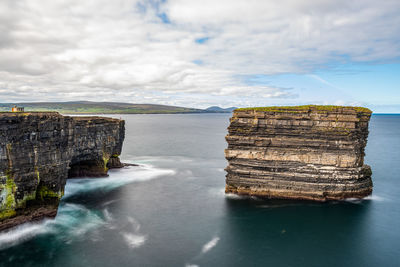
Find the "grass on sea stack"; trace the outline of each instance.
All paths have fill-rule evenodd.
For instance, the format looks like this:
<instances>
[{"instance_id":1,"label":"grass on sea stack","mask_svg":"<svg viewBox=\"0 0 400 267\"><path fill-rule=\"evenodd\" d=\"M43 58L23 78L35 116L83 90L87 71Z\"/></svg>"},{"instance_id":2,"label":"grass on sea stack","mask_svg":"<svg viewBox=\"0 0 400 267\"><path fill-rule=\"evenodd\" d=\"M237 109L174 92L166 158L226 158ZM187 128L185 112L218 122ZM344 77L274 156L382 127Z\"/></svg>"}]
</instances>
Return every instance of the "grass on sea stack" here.
<instances>
[{"instance_id":1,"label":"grass on sea stack","mask_svg":"<svg viewBox=\"0 0 400 267\"><path fill-rule=\"evenodd\" d=\"M358 112L369 113L373 113L370 109L362 107L345 106L325 105L304 105L300 106L279 106L261 107L257 107L239 108L234 111L253 111L276 112L298 112L315 111L330 112L334 111L338 111L341 109L352 109Z\"/></svg>"}]
</instances>

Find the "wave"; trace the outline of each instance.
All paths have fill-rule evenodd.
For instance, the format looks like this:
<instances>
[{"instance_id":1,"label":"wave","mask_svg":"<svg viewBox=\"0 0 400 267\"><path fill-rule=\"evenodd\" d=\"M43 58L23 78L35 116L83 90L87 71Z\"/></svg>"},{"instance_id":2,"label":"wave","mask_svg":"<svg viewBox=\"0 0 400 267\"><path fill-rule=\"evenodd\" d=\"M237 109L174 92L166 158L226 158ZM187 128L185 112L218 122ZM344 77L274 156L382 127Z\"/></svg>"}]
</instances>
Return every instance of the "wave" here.
<instances>
[{"instance_id":1,"label":"wave","mask_svg":"<svg viewBox=\"0 0 400 267\"><path fill-rule=\"evenodd\" d=\"M133 229L134 232L138 232L140 229L140 224L133 218L128 216L128 221Z\"/></svg>"},{"instance_id":2,"label":"wave","mask_svg":"<svg viewBox=\"0 0 400 267\"><path fill-rule=\"evenodd\" d=\"M124 231L120 233L128 247L132 249L139 247L143 245L147 239L147 235L144 235L139 233L140 229L140 224L133 218L129 216L127 218L128 223L129 223L128 227L132 229L130 232Z\"/></svg>"},{"instance_id":3,"label":"wave","mask_svg":"<svg viewBox=\"0 0 400 267\"><path fill-rule=\"evenodd\" d=\"M202 252L203 254L208 252L209 251L214 247L216 246L220 239L219 237L214 237L202 247Z\"/></svg>"},{"instance_id":4,"label":"wave","mask_svg":"<svg viewBox=\"0 0 400 267\"><path fill-rule=\"evenodd\" d=\"M220 239L220 237L216 236L215 235L212 239L205 244L203 246L200 253L191 260L191 261L195 261L199 259L204 256L204 254L208 252L217 245ZM186 262L185 267L198 267L199 265L191 263L187 263Z\"/></svg>"},{"instance_id":5,"label":"wave","mask_svg":"<svg viewBox=\"0 0 400 267\"><path fill-rule=\"evenodd\" d=\"M221 197L229 199L247 199L258 200L262 200L262 198L259 198L255 196L246 195L242 195L231 193L225 193L225 187L220 187L222 188L211 188L209 191L209 193L215 196Z\"/></svg>"},{"instance_id":6,"label":"wave","mask_svg":"<svg viewBox=\"0 0 400 267\"><path fill-rule=\"evenodd\" d=\"M225 198L230 199L241 199L241 200L245 199L249 199L254 200L261 201L264 199L255 196L247 195L241 195L230 193L226 193L225 196Z\"/></svg>"},{"instance_id":7,"label":"wave","mask_svg":"<svg viewBox=\"0 0 400 267\"><path fill-rule=\"evenodd\" d=\"M49 233L50 229L43 227L43 224L45 225L48 221L44 221L43 223L27 223L7 231L0 233L0 250L5 249L21 243L26 241L36 236L43 234Z\"/></svg>"},{"instance_id":8,"label":"wave","mask_svg":"<svg viewBox=\"0 0 400 267\"><path fill-rule=\"evenodd\" d=\"M222 188L211 188L209 191L209 193L215 196L226 198L237 199L246 198L246 196L243 196L229 193L225 193L225 187L220 187Z\"/></svg>"},{"instance_id":9,"label":"wave","mask_svg":"<svg viewBox=\"0 0 400 267\"><path fill-rule=\"evenodd\" d=\"M364 200L368 200L381 201L385 201L385 198L382 197L377 195L371 194L373 195L370 195L364 198Z\"/></svg>"},{"instance_id":10,"label":"wave","mask_svg":"<svg viewBox=\"0 0 400 267\"><path fill-rule=\"evenodd\" d=\"M104 224L105 222L100 213L95 210L90 210L81 205L65 203L60 205L56 218L52 220L50 219L45 219L36 223L28 223L18 226L0 234L0 249L4 249L20 244L38 236L48 234L53 234L59 240L63 242L69 243L74 239L81 238L90 231Z\"/></svg>"},{"instance_id":11,"label":"wave","mask_svg":"<svg viewBox=\"0 0 400 267\"><path fill-rule=\"evenodd\" d=\"M111 176L106 178L80 179L74 179L68 180L65 191L65 195L59 206L57 216L53 219L47 219L34 223L27 223L0 233L0 250L8 248L28 241L41 235L50 234L54 236L53 240L65 243L70 243L74 240L84 238L89 234L89 238L96 241L100 235L97 231L102 225L110 229L114 229L121 226L121 222L116 223L108 209L107 206L116 200L103 204L104 209L89 209L83 205L67 202L69 197L77 194L100 190L111 190L129 183L147 181L165 175L172 175L176 172L166 169L157 169L148 165L142 166L133 168L126 168L110 172ZM137 233L140 229L140 224L136 222L133 218L128 217L127 221L131 231L122 232L124 239L130 247L136 247L141 245L146 241L147 237Z\"/></svg>"},{"instance_id":12,"label":"wave","mask_svg":"<svg viewBox=\"0 0 400 267\"><path fill-rule=\"evenodd\" d=\"M109 222L112 221L113 221L113 219L109 211L107 210L109 209L104 209L103 212L105 220Z\"/></svg>"},{"instance_id":13,"label":"wave","mask_svg":"<svg viewBox=\"0 0 400 267\"><path fill-rule=\"evenodd\" d=\"M107 208L103 210L89 209L82 205L67 203L62 203L59 208L57 216L54 220L46 219L37 223L28 223L24 224L5 232L0 233L0 249L5 249L23 243L41 235L50 234L54 235L55 240L65 243L70 243L76 240L89 237L93 241L98 241L101 237L97 230L103 225L109 229L115 229L119 227L124 228L124 222L116 222ZM140 224L130 216L125 220L125 224L132 232L125 231L121 233L128 246L132 248L140 246L146 241L147 236L138 234L140 228Z\"/></svg>"},{"instance_id":14,"label":"wave","mask_svg":"<svg viewBox=\"0 0 400 267\"><path fill-rule=\"evenodd\" d=\"M127 245L131 248L135 248L139 247L143 245L147 239L147 236L143 235L139 235L132 233L122 232L121 234L123 237Z\"/></svg>"},{"instance_id":15,"label":"wave","mask_svg":"<svg viewBox=\"0 0 400 267\"><path fill-rule=\"evenodd\" d=\"M177 162L175 161L184 162L188 162L186 163L192 162L195 160L194 159L190 157L180 156L132 156L131 155L130 160L126 160L127 163L137 163L144 164L142 163L162 162Z\"/></svg>"},{"instance_id":16,"label":"wave","mask_svg":"<svg viewBox=\"0 0 400 267\"><path fill-rule=\"evenodd\" d=\"M379 202L387 200L387 199L377 195L371 194L373 195L370 195L361 199L357 198L348 198L344 200L344 201L352 203L362 203L364 201L371 201L369 200L375 201L379 201Z\"/></svg>"},{"instance_id":17,"label":"wave","mask_svg":"<svg viewBox=\"0 0 400 267\"><path fill-rule=\"evenodd\" d=\"M70 179L67 183L65 189L65 194L64 198L67 198L77 194L86 193L92 191L98 190L107 191L117 188L130 183L147 181L162 176L175 174L175 170L165 169L158 169L153 167L149 165L143 165L139 166L135 166L133 172L131 168L125 168L117 170L110 170L110 177L102 178L86 178Z\"/></svg>"}]
</instances>

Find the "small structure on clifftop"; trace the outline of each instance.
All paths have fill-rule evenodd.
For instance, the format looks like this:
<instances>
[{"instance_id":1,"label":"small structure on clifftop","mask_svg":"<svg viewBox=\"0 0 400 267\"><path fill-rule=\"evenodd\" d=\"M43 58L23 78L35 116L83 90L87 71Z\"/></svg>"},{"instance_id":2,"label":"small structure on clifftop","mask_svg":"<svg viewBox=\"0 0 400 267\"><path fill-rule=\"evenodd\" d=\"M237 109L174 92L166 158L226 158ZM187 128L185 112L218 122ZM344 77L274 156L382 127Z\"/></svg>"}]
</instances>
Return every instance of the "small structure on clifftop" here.
<instances>
[{"instance_id":1,"label":"small structure on clifftop","mask_svg":"<svg viewBox=\"0 0 400 267\"><path fill-rule=\"evenodd\" d=\"M229 164L227 168L226 185L226 193L231 193L260 196L270 198L301 199L323 201L350 198L362 198L372 193L371 168L364 164L364 151L367 141L369 120L372 112L368 108L354 107L324 106L308 106L250 108L236 109L230 121L229 132L226 138L228 145L225 154Z\"/></svg>"},{"instance_id":2,"label":"small structure on clifftop","mask_svg":"<svg viewBox=\"0 0 400 267\"><path fill-rule=\"evenodd\" d=\"M13 108L12 106L12 112L24 112L24 107L17 107L15 104Z\"/></svg>"}]
</instances>

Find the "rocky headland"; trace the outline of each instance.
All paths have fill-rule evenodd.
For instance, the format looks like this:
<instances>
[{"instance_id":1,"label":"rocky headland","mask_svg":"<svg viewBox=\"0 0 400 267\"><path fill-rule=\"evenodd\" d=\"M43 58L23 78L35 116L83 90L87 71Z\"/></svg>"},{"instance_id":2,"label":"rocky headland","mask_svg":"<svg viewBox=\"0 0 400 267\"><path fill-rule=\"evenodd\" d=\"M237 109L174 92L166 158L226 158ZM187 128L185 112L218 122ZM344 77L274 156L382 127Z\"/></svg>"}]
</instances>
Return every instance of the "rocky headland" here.
<instances>
[{"instance_id":1,"label":"rocky headland","mask_svg":"<svg viewBox=\"0 0 400 267\"><path fill-rule=\"evenodd\" d=\"M15 113L5 112L0 114L0 231L24 222L40 219L44 217L52 217L56 215L59 201L63 195L66 179L78 176L95 177L106 176L108 169L122 167L119 157L125 135L125 121L116 119L99 117L77 117L63 116L56 112L35 112Z\"/></svg>"},{"instance_id":2,"label":"rocky headland","mask_svg":"<svg viewBox=\"0 0 400 267\"><path fill-rule=\"evenodd\" d=\"M225 156L228 161L226 181L226 193L244 194L270 198L313 200L317 201L338 200L349 198L362 198L372 193L371 168L364 164L364 151L367 141L369 120L372 112L368 109L359 107L320 106L309 105L310 106L246 108L235 110L231 119L227 137L228 147L225 151Z\"/></svg>"}]
</instances>

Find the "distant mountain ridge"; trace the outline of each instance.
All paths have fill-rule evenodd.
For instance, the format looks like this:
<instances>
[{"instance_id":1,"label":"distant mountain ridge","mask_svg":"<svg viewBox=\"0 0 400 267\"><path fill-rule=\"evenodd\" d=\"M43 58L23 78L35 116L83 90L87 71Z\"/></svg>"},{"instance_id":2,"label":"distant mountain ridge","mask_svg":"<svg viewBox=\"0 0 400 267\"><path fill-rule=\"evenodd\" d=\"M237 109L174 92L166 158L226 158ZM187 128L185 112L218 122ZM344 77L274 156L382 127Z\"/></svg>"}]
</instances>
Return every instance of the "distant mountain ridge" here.
<instances>
[{"instance_id":1,"label":"distant mountain ridge","mask_svg":"<svg viewBox=\"0 0 400 267\"><path fill-rule=\"evenodd\" d=\"M25 111L56 111L61 113L78 114L168 114L191 113L230 113L232 108L225 109L215 106L205 109L200 109L166 105L150 104L135 104L119 102L102 102L80 101L71 101L69 102L36 102L14 103L0 103L0 111L10 111L14 105L20 106L25 108Z\"/></svg>"},{"instance_id":2,"label":"distant mountain ridge","mask_svg":"<svg viewBox=\"0 0 400 267\"><path fill-rule=\"evenodd\" d=\"M236 107L222 108L218 106L212 106L210 107L204 110L206 110L207 111L223 113L229 113L238 108Z\"/></svg>"}]
</instances>

